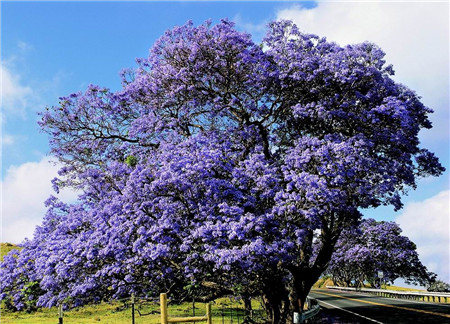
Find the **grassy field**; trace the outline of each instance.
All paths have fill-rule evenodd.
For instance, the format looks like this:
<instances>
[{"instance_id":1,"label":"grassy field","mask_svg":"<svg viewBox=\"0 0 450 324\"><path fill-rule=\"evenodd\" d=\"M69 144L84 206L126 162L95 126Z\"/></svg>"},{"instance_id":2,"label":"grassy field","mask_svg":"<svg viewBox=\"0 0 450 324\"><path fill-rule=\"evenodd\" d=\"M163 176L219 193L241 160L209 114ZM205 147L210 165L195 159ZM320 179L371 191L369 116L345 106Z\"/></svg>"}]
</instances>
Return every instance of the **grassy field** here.
<instances>
[{"instance_id":1,"label":"grassy field","mask_svg":"<svg viewBox=\"0 0 450 324\"><path fill-rule=\"evenodd\" d=\"M64 324L79 324L102 323L114 324L131 323L132 315L131 306L118 302L112 303L104 303L97 305L90 305L64 312ZM2 309L0 323L34 324L58 323L58 311L56 307L51 309L42 309L36 312L29 314L25 312L10 312ZM228 298L223 298L218 300L212 305L213 323L237 323L243 320L244 308L243 304ZM144 303L135 307L135 323L160 323L160 318L159 305L154 303ZM192 303L185 303L180 305L169 305L168 309L169 317L184 317L193 315ZM258 300L254 300L252 304L255 316L254 319L262 318L263 310ZM195 312L196 316L203 316L205 313L205 304L199 303L195 303Z\"/></svg>"},{"instance_id":2,"label":"grassy field","mask_svg":"<svg viewBox=\"0 0 450 324\"><path fill-rule=\"evenodd\" d=\"M411 288L401 287L388 285L383 285L383 289L398 291L415 291L420 292L427 291L423 289Z\"/></svg>"},{"instance_id":3,"label":"grassy field","mask_svg":"<svg viewBox=\"0 0 450 324\"><path fill-rule=\"evenodd\" d=\"M64 323L112 323L131 323L131 311L117 311L119 304L108 304L104 304L88 306L72 310L64 313ZM18 312L8 312L3 309L1 313L1 323L41 324L48 323L58 323L58 312L57 308L52 308L50 309L41 309L34 313ZM141 323L145 323L142 320Z\"/></svg>"},{"instance_id":4,"label":"grassy field","mask_svg":"<svg viewBox=\"0 0 450 324\"><path fill-rule=\"evenodd\" d=\"M313 288L326 288L326 286L333 286L335 285L331 278L328 276L324 276L320 278L319 279L313 286Z\"/></svg>"}]
</instances>

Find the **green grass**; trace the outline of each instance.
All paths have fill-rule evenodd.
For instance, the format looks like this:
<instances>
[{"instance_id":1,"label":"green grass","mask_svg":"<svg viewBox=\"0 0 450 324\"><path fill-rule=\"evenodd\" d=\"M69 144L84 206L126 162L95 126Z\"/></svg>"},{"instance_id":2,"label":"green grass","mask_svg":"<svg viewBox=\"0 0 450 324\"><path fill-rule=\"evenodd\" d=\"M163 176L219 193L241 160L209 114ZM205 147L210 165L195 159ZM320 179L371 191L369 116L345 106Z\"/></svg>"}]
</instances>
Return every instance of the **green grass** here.
<instances>
[{"instance_id":1,"label":"green grass","mask_svg":"<svg viewBox=\"0 0 450 324\"><path fill-rule=\"evenodd\" d=\"M326 288L326 286L333 286L335 285L332 280L330 276L324 276L320 278L319 279L315 284L314 284L312 288Z\"/></svg>"},{"instance_id":2,"label":"green grass","mask_svg":"<svg viewBox=\"0 0 450 324\"><path fill-rule=\"evenodd\" d=\"M116 311L118 305L104 303L103 304L87 306L69 311L64 313L64 323L75 323L79 324L90 323L130 323L131 311ZM58 323L58 311L56 307L49 309L41 309L34 313L1 311L1 323L43 324L46 323Z\"/></svg>"},{"instance_id":3,"label":"green grass","mask_svg":"<svg viewBox=\"0 0 450 324\"><path fill-rule=\"evenodd\" d=\"M125 307L123 303L117 302L111 303L103 303L96 305L90 305L64 312L64 324L78 324L105 323L112 324L131 323L131 306ZM37 324L58 323L58 312L56 307L49 309L42 309L36 312L29 314L25 312L12 312L2 309L0 321L3 324ZM244 309L243 304L227 298L220 298L212 305L213 323L222 323L222 315L223 313L225 323L230 323L231 314L233 317L233 322L236 323L239 315L241 323L243 319ZM153 324L160 323L160 318L159 305L154 303L145 303L141 305L136 304L135 319L135 324L144 323ZM169 317L185 317L192 316L192 303L184 303L180 305L169 305L168 309ZM196 316L203 316L205 313L205 304L199 303L195 303L195 310ZM263 312L258 300L252 302L254 313L261 317ZM140 311L143 316L138 315Z\"/></svg>"},{"instance_id":4,"label":"green grass","mask_svg":"<svg viewBox=\"0 0 450 324\"><path fill-rule=\"evenodd\" d=\"M421 292L425 291L424 289L410 288L401 287L388 285L383 285L383 289L398 291L414 291Z\"/></svg>"}]
</instances>

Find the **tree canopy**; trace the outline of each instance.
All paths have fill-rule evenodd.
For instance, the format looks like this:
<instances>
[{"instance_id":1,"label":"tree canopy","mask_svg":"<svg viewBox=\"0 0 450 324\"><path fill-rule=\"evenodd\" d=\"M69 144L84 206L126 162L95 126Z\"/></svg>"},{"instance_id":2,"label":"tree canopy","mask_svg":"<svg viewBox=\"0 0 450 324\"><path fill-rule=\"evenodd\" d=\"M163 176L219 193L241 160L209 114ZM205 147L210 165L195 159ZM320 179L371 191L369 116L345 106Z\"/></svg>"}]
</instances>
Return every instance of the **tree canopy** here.
<instances>
[{"instance_id":1,"label":"tree canopy","mask_svg":"<svg viewBox=\"0 0 450 324\"><path fill-rule=\"evenodd\" d=\"M431 284L427 287L427 291L434 292L450 292L450 284L447 283L441 280L435 280L430 283Z\"/></svg>"},{"instance_id":2,"label":"tree canopy","mask_svg":"<svg viewBox=\"0 0 450 324\"><path fill-rule=\"evenodd\" d=\"M153 46L148 57L137 60L137 68L122 72L122 90L115 92L92 84L85 92L62 97L58 106L48 108L41 115L40 127L49 135L52 154L64 165L54 183L55 190L70 185L81 192L77 203L65 204L52 197L47 202L49 209L42 224L17 256L9 256L1 266L2 282L0 286L3 298L10 298L17 308L22 307L26 282L38 282L39 291L33 297L41 306L51 306L62 301L78 304L132 294L153 294L164 291L180 298L189 294L213 298L240 288L240 294L264 294L273 322L285 322L290 310L299 311L312 285L327 267L341 231L361 219L360 209L385 205L401 208L401 195L415 187L417 177L441 174L444 169L433 154L419 145L418 132L432 126L427 117L431 110L423 105L415 93L392 79L393 68L385 63L383 50L371 43L341 46L318 36L301 33L291 21L271 22L262 44L253 43L250 35L236 30L232 22L224 20L214 26L209 22L195 27L191 22L167 31Z\"/></svg>"},{"instance_id":3,"label":"tree canopy","mask_svg":"<svg viewBox=\"0 0 450 324\"><path fill-rule=\"evenodd\" d=\"M401 235L402 231L397 223L382 221L378 222L373 219L365 219L357 226L346 229L342 232L337 243L327 272L331 274L335 282L348 286L352 285L360 286L368 281L374 288L379 280L377 275L378 271L383 271L383 281L392 283L399 278L403 278L408 283L419 284L426 287L435 279L435 274L429 272L419 259L415 244L406 236Z\"/></svg>"}]
</instances>

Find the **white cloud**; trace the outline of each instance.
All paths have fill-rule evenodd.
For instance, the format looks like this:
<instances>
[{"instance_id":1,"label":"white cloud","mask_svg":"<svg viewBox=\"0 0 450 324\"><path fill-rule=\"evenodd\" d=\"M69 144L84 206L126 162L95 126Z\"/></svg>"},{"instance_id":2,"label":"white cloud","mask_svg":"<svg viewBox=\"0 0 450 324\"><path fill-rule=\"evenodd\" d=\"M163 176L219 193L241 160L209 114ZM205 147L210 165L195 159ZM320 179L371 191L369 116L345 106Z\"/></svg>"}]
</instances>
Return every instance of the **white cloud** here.
<instances>
[{"instance_id":1,"label":"white cloud","mask_svg":"<svg viewBox=\"0 0 450 324\"><path fill-rule=\"evenodd\" d=\"M33 46L32 45L27 43L23 41L19 41L17 44L18 48L23 52L27 52L33 49Z\"/></svg>"},{"instance_id":2,"label":"white cloud","mask_svg":"<svg viewBox=\"0 0 450 324\"><path fill-rule=\"evenodd\" d=\"M277 19L290 19L304 32L316 34L343 45L368 41L378 44L386 53L387 64L393 64L397 81L405 84L423 97L422 101L436 112L430 116L434 126L432 130L427 130L420 134L423 146L435 151L445 165L448 161L449 131L449 3L411 2L319 2L315 8L307 9L297 5L277 12ZM449 224L449 191L447 190L429 199L407 204L403 213L396 218L406 236L416 243L421 260L430 270L437 273L444 280L450 283L449 257L450 233Z\"/></svg>"},{"instance_id":3,"label":"white cloud","mask_svg":"<svg viewBox=\"0 0 450 324\"><path fill-rule=\"evenodd\" d=\"M31 87L22 84L21 80L19 75L13 74L7 66L2 62L0 66L1 78L0 77L1 100L1 107L4 112L13 113L25 116L25 110L32 100L35 95Z\"/></svg>"},{"instance_id":4,"label":"white cloud","mask_svg":"<svg viewBox=\"0 0 450 324\"><path fill-rule=\"evenodd\" d=\"M31 238L34 232L35 226L40 224L45 214L46 210L44 202L51 194L56 195L52 189L51 180L57 176L58 167L50 158L44 158L38 162L30 162L17 166L13 166L8 169L2 185L2 242L20 243L26 237ZM69 202L76 199L76 195L73 191L65 190L58 197L64 201Z\"/></svg>"},{"instance_id":5,"label":"white cloud","mask_svg":"<svg viewBox=\"0 0 450 324\"><path fill-rule=\"evenodd\" d=\"M1 147L5 146L9 146L14 144L16 142L16 138L14 136L7 134L2 134L1 141Z\"/></svg>"},{"instance_id":6,"label":"white cloud","mask_svg":"<svg viewBox=\"0 0 450 324\"><path fill-rule=\"evenodd\" d=\"M431 141L438 137L442 140L448 140L449 100L449 3L444 2L319 2L316 8L305 9L297 5L277 12L277 19L291 19L304 32L317 34L342 45L369 41L378 44L386 53L386 59L388 63L393 64L397 80L409 86L423 97L423 102L435 110L435 114L431 117L435 126L434 131L424 133L422 138Z\"/></svg>"},{"instance_id":7,"label":"white cloud","mask_svg":"<svg viewBox=\"0 0 450 324\"><path fill-rule=\"evenodd\" d=\"M397 217L396 221L403 230L403 234L410 238L416 245L421 261L427 266L429 270L437 273L442 280L450 283L450 226L449 221L450 209L450 190L446 190L437 195L423 201L410 203L405 206L404 212Z\"/></svg>"},{"instance_id":8,"label":"white cloud","mask_svg":"<svg viewBox=\"0 0 450 324\"><path fill-rule=\"evenodd\" d=\"M233 17L232 21L235 22L237 27L251 34L254 41L259 42L261 41L267 30L267 25L269 21L269 20L261 22L256 24L246 20L246 19L239 14L238 14Z\"/></svg>"},{"instance_id":9,"label":"white cloud","mask_svg":"<svg viewBox=\"0 0 450 324\"><path fill-rule=\"evenodd\" d=\"M0 65L0 89L1 93L0 100L0 126L18 117L25 120L31 117L35 117L35 113L42 110L47 105L56 104L55 100L60 96L60 88L63 82L70 74L62 70L57 70L53 75L51 79L43 79L35 75L35 69L29 65L27 58L27 54L34 49L33 45L27 43L22 41L18 41L15 53L7 57L2 58Z\"/></svg>"}]
</instances>

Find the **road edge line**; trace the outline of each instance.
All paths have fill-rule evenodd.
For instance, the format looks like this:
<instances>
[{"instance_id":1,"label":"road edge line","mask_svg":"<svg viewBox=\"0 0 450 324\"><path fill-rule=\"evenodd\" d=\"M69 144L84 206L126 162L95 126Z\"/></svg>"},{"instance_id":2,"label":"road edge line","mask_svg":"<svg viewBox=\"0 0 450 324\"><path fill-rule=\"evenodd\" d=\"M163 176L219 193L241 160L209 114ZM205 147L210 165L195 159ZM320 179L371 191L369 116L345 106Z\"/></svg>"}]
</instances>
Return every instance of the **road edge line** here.
<instances>
[{"instance_id":1,"label":"road edge line","mask_svg":"<svg viewBox=\"0 0 450 324\"><path fill-rule=\"evenodd\" d=\"M394 308L403 310L415 312L428 314L438 316L450 318L450 314L441 313L430 311L412 308L387 304L383 304L381 303L362 300L357 299L339 295L321 292L315 291L315 293L339 298L344 299L355 301L361 303L369 304L386 307L390 308Z\"/></svg>"},{"instance_id":2,"label":"road edge line","mask_svg":"<svg viewBox=\"0 0 450 324\"><path fill-rule=\"evenodd\" d=\"M318 300L319 304L322 303L328 305L332 307L351 314L373 322L376 323L381 324L385 324L383 323L365 316L359 314L345 309L339 307L328 303L320 300Z\"/></svg>"}]
</instances>

